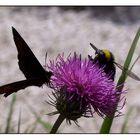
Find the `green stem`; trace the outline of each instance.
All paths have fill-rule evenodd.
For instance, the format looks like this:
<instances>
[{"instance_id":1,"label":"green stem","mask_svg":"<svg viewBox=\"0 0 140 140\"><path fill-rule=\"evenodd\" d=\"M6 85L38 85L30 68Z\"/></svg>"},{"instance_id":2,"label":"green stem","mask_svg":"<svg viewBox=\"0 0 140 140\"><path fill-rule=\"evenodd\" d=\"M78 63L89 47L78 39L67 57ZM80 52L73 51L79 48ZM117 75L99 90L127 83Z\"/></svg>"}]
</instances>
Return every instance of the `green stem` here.
<instances>
[{"instance_id":1,"label":"green stem","mask_svg":"<svg viewBox=\"0 0 140 140\"><path fill-rule=\"evenodd\" d=\"M112 114L113 117L107 117L105 118L100 130L100 133L103 134L108 134L110 131L112 125L115 113L115 112ZM122 91L124 84L121 83L125 82L124 81L122 78L126 79L125 78L124 76L121 76L118 83L118 84L116 85L120 87L116 89L118 90L116 91L121 92ZM115 108L116 108L115 111L117 109L117 104ZM121 79L123 80L121 81L120 79ZM120 86L119 86L120 84L122 85ZM119 97L120 99L120 94Z\"/></svg>"},{"instance_id":2,"label":"green stem","mask_svg":"<svg viewBox=\"0 0 140 140\"><path fill-rule=\"evenodd\" d=\"M111 117L109 118L109 117L106 117L102 125L100 131L101 134L108 134L110 132L111 126L112 126L113 120L115 115L115 112L113 113L113 117ZM124 86L124 84L122 84L122 83L124 83L124 80L122 78L124 78L125 79L125 77L121 76L120 79L122 79L122 81L121 80L119 80L120 82L118 82L117 86L119 86L119 88L117 88L117 90L118 92L121 92ZM117 109L117 105L116 105L116 109L115 110ZM119 98L120 98L120 95L119 95ZM119 86L121 84L121 86ZM121 83L121 82L123 82Z\"/></svg>"},{"instance_id":3,"label":"green stem","mask_svg":"<svg viewBox=\"0 0 140 140\"><path fill-rule=\"evenodd\" d=\"M53 126L52 130L51 130L50 134L55 134L57 131L62 122L66 119L65 118L64 116L60 114L58 118Z\"/></svg>"},{"instance_id":4,"label":"green stem","mask_svg":"<svg viewBox=\"0 0 140 140\"><path fill-rule=\"evenodd\" d=\"M128 53L127 57L125 61L124 66L126 69L129 69L130 61L131 63L132 57L133 55L137 44L140 36L140 28L139 28L135 37L133 41L130 49ZM111 118L106 117L101 127L100 132L101 133L105 133L105 134L109 133L111 128L114 117ZM118 81L117 86L121 85L118 89L117 87L117 91L121 92L123 88L124 84L123 84L125 81L127 77L127 74L126 73L122 71L122 73ZM113 116L115 115L115 111L113 115ZM117 106L116 107L117 109Z\"/></svg>"},{"instance_id":5,"label":"green stem","mask_svg":"<svg viewBox=\"0 0 140 140\"><path fill-rule=\"evenodd\" d=\"M106 117L101 127L100 134L106 134L110 132L110 130L113 120L113 118L110 118Z\"/></svg>"}]
</instances>

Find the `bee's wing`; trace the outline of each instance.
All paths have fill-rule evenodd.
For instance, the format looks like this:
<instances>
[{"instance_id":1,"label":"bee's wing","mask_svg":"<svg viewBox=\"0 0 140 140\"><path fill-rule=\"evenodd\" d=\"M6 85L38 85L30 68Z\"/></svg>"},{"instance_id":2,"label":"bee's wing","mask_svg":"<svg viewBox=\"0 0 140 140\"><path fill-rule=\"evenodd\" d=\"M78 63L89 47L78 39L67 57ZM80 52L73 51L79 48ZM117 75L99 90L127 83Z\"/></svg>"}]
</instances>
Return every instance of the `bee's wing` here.
<instances>
[{"instance_id":1,"label":"bee's wing","mask_svg":"<svg viewBox=\"0 0 140 140\"><path fill-rule=\"evenodd\" d=\"M132 78L138 81L140 81L140 78L135 74L126 68L115 62L114 63L115 65L119 67L122 71L126 72L127 75Z\"/></svg>"}]
</instances>

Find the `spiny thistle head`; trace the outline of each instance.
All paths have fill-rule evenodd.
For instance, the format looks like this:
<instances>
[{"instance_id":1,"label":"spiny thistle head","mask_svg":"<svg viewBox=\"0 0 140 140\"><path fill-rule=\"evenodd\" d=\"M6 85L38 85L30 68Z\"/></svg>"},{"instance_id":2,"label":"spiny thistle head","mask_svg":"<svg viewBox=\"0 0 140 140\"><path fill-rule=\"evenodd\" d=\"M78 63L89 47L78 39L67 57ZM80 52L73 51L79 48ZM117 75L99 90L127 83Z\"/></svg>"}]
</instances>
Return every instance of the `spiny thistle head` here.
<instances>
[{"instance_id":1,"label":"spiny thistle head","mask_svg":"<svg viewBox=\"0 0 140 140\"><path fill-rule=\"evenodd\" d=\"M82 116L88 117L93 116L93 113L96 112L102 117L107 116L112 116L116 109L117 103L118 103L120 99L116 89L114 82L104 73L103 68L99 68L97 64L93 64L89 59L82 59L81 56L74 53L74 55L69 55L67 59L65 61L64 56L65 55L58 55L58 56L55 61L50 61L50 63L48 66L49 70L52 71L53 75L51 79L52 86L51 87L54 91L53 96L54 94L55 99L54 103L59 113L65 115L66 119L69 120L73 120L75 121Z\"/></svg>"}]
</instances>

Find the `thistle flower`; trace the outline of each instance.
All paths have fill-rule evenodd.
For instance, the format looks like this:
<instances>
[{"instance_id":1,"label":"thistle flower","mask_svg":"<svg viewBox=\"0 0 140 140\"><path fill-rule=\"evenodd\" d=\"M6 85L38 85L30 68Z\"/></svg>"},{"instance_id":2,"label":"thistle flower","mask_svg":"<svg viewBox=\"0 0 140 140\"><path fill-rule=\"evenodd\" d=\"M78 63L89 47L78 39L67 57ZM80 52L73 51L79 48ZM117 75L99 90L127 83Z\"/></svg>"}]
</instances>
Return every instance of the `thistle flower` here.
<instances>
[{"instance_id":1,"label":"thistle flower","mask_svg":"<svg viewBox=\"0 0 140 140\"><path fill-rule=\"evenodd\" d=\"M58 55L55 61L50 61L50 63L48 66L49 70L52 71L53 75L51 78L51 83L52 83L51 87L54 91L53 95L55 98L51 103L56 107L59 113L64 115L67 120L73 120L75 121L82 116L89 117L93 116L93 113L96 112L102 117L107 116L112 116L115 111L117 104L121 99L120 99L118 95L122 93L117 93L115 85L113 81L104 73L103 68L99 68L97 64L93 64L89 59L83 59L80 57L82 56L75 53L72 57L70 54L66 60L64 59L64 55Z\"/></svg>"}]
</instances>

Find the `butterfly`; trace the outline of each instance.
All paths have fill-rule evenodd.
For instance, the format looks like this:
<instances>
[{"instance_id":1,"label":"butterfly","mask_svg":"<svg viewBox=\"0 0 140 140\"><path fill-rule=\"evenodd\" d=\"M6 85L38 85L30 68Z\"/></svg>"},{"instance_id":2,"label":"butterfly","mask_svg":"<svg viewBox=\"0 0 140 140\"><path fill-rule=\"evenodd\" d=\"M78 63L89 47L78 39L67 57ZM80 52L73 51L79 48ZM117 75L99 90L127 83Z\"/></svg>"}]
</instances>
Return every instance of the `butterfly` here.
<instances>
[{"instance_id":1,"label":"butterfly","mask_svg":"<svg viewBox=\"0 0 140 140\"><path fill-rule=\"evenodd\" d=\"M24 89L30 86L36 86L40 87L44 84L50 84L50 79L53 73L50 71L46 71L41 65L31 50L27 44L21 36L16 30L13 26L12 28L13 37L18 53L18 64L20 69L23 73L26 78L27 79L23 80L7 84L7 85L0 86L0 94L4 94L5 97L9 96L9 95L22 89Z\"/></svg>"}]
</instances>

